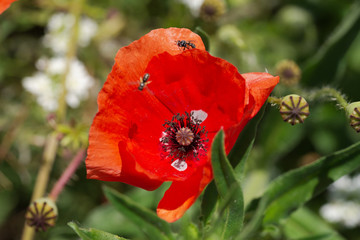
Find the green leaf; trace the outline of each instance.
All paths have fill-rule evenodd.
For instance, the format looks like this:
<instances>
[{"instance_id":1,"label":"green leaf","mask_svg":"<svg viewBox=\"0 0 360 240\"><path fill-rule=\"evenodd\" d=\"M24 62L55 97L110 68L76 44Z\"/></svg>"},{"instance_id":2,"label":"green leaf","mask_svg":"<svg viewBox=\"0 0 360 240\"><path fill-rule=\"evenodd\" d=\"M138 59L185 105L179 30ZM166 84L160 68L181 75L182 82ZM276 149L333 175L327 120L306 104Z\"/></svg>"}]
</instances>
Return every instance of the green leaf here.
<instances>
[{"instance_id":1,"label":"green leaf","mask_svg":"<svg viewBox=\"0 0 360 240\"><path fill-rule=\"evenodd\" d=\"M210 47L210 42L208 34L200 27L196 27L194 32L200 36L205 46L206 51L209 51Z\"/></svg>"},{"instance_id":2,"label":"green leaf","mask_svg":"<svg viewBox=\"0 0 360 240\"><path fill-rule=\"evenodd\" d=\"M91 228L82 228L78 226L75 222L69 222L68 224L78 235L81 239L86 240L126 240L126 239L103 231Z\"/></svg>"},{"instance_id":3,"label":"green leaf","mask_svg":"<svg viewBox=\"0 0 360 240\"><path fill-rule=\"evenodd\" d=\"M315 214L311 211L304 207L299 209L292 214L290 216L284 224L283 228L285 233L286 239L312 239L341 240L345 240L321 218Z\"/></svg>"},{"instance_id":4,"label":"green leaf","mask_svg":"<svg viewBox=\"0 0 360 240\"><path fill-rule=\"evenodd\" d=\"M263 117L266 109L266 103L264 105L251 121L249 122L240 134L238 138L230 152L228 158L231 164L235 169L238 180L241 181L243 180L244 168L250 152L252 150L256 135L259 124Z\"/></svg>"},{"instance_id":5,"label":"green leaf","mask_svg":"<svg viewBox=\"0 0 360 240\"><path fill-rule=\"evenodd\" d=\"M330 237L333 235L329 234L322 234L320 235L313 236L304 238L293 239L296 240L328 240L332 239Z\"/></svg>"},{"instance_id":6,"label":"green leaf","mask_svg":"<svg viewBox=\"0 0 360 240\"><path fill-rule=\"evenodd\" d=\"M203 195L201 203L201 219L204 226L206 225L208 221L209 221L214 209L218 198L218 194L215 183L213 180L206 188Z\"/></svg>"},{"instance_id":7,"label":"green leaf","mask_svg":"<svg viewBox=\"0 0 360 240\"><path fill-rule=\"evenodd\" d=\"M282 121L279 113L279 109L275 108L269 108L266 117L266 121L263 121L259 129L259 136L256 141L261 148L260 155L256 161L256 168L262 168L267 170L272 168L278 160L290 152L294 150L294 149L304 137L305 133L306 127L298 125L293 126ZM306 122L303 124L307 124Z\"/></svg>"},{"instance_id":8,"label":"green leaf","mask_svg":"<svg viewBox=\"0 0 360 240\"><path fill-rule=\"evenodd\" d=\"M116 209L126 216L136 224L140 229L146 233L149 239L174 239L172 233L170 229L170 224L163 220L159 218L155 213L144 207L138 204L128 197L120 193L115 190L108 187L104 187L104 192L109 201L113 204Z\"/></svg>"},{"instance_id":9,"label":"green leaf","mask_svg":"<svg viewBox=\"0 0 360 240\"><path fill-rule=\"evenodd\" d=\"M139 233L138 227L136 225L129 221L127 217L117 211L115 207L112 204L108 203L106 204L102 204L88 212L86 219L83 220L82 224L85 226L91 226L95 228L101 229L104 231L119 235L136 237L140 235L140 236L144 236L142 232ZM103 220L106 219L106 221Z\"/></svg>"},{"instance_id":10,"label":"green leaf","mask_svg":"<svg viewBox=\"0 0 360 240\"><path fill-rule=\"evenodd\" d=\"M355 2L350 11L332 34L313 57L306 64L303 73L303 78L302 82L308 85L321 85L328 84L336 75L338 68L342 61L340 61L345 55L349 49L352 43L358 35L360 27L360 4L357 2Z\"/></svg>"},{"instance_id":11,"label":"green leaf","mask_svg":"<svg viewBox=\"0 0 360 240\"><path fill-rule=\"evenodd\" d=\"M214 180L219 194L227 206L225 217L225 223L223 235L223 239L229 239L236 236L242 228L244 217L244 206L242 190L240 185L237 181L234 171L231 165L226 156L224 145L224 131L220 130L216 135L212 144L212 150L211 157L214 176Z\"/></svg>"},{"instance_id":12,"label":"green leaf","mask_svg":"<svg viewBox=\"0 0 360 240\"><path fill-rule=\"evenodd\" d=\"M266 107L266 105L264 105L255 117L248 123L240 134L237 140L229 154L228 158L232 166L235 167L235 173L237 180L241 182L243 178L245 164L252 148L254 143L257 130L260 122L263 117ZM207 187L204 192L203 197L201 204L201 213L202 221L204 225L208 222L215 207L218 197L218 193L214 182L211 182Z\"/></svg>"},{"instance_id":13,"label":"green leaf","mask_svg":"<svg viewBox=\"0 0 360 240\"><path fill-rule=\"evenodd\" d=\"M318 194L326 189L333 182L344 175L348 174L357 169L360 165L360 142L326 157L323 157L311 164L288 172L280 176L271 183L260 201L259 205L253 218L241 234L242 238L247 239L255 235L262 224L276 223L282 218L287 216L294 210L298 208Z\"/></svg>"}]
</instances>

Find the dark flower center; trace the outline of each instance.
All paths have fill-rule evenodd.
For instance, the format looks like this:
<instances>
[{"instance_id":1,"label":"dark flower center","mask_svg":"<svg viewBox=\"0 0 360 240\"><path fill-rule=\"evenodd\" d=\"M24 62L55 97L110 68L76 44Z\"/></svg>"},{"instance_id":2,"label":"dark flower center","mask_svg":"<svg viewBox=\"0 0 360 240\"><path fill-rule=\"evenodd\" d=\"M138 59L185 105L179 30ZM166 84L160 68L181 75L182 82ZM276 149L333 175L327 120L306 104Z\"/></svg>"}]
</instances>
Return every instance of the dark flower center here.
<instances>
[{"instance_id":1,"label":"dark flower center","mask_svg":"<svg viewBox=\"0 0 360 240\"><path fill-rule=\"evenodd\" d=\"M191 114L185 112L185 115L177 114L173 116L171 121L166 121L163 125L165 129L163 135L160 139L160 143L163 151L162 157L169 158L173 161L177 160L184 161L189 159L198 160L200 156L206 153L207 149L206 143L209 141L207 137L207 132L204 126L199 125L203 122L200 120L195 118L193 113Z\"/></svg>"}]
</instances>

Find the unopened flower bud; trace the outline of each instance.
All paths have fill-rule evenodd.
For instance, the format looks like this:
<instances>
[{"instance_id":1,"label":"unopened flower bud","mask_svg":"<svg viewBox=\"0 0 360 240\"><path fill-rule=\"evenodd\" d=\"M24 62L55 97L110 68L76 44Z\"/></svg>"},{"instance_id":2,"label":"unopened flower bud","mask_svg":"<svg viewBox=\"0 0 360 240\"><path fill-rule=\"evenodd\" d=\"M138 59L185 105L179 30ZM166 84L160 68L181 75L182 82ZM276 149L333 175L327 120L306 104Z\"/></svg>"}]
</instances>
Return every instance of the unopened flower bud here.
<instances>
[{"instance_id":1,"label":"unopened flower bud","mask_svg":"<svg viewBox=\"0 0 360 240\"><path fill-rule=\"evenodd\" d=\"M276 68L276 73L280 78L280 82L285 85L288 86L292 86L297 85L301 78L301 71L299 67L294 61L288 60L284 60L277 63Z\"/></svg>"},{"instance_id":2,"label":"unopened flower bud","mask_svg":"<svg viewBox=\"0 0 360 240\"><path fill-rule=\"evenodd\" d=\"M50 227L54 226L57 218L57 208L54 202L54 201L49 198L41 198L32 202L28 208L25 216L27 225L34 227L36 231L45 231Z\"/></svg>"},{"instance_id":3,"label":"unopened flower bud","mask_svg":"<svg viewBox=\"0 0 360 240\"><path fill-rule=\"evenodd\" d=\"M205 0L202 5L200 9L200 16L206 21L215 21L224 14L225 10L225 5L224 0Z\"/></svg>"},{"instance_id":4,"label":"unopened flower bud","mask_svg":"<svg viewBox=\"0 0 360 240\"><path fill-rule=\"evenodd\" d=\"M302 97L298 95L294 94L293 94L284 97L282 100L280 108L280 113L284 121L289 123L292 125L298 124L299 123L303 123L305 119L309 116L310 112L309 111L309 105L306 100Z\"/></svg>"},{"instance_id":5,"label":"unopened flower bud","mask_svg":"<svg viewBox=\"0 0 360 240\"><path fill-rule=\"evenodd\" d=\"M349 104L346 110L347 110L350 120L350 126L358 132L360 132L360 101L358 102L356 102Z\"/></svg>"}]
</instances>

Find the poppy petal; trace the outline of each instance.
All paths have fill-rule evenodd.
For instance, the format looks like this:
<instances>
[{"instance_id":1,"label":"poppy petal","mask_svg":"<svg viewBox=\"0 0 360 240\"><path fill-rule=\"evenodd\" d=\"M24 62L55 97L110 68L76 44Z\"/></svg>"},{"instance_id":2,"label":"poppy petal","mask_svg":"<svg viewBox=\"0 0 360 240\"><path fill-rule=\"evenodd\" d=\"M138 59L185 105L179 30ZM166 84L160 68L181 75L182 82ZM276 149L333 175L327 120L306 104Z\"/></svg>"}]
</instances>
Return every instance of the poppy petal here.
<instances>
[{"instance_id":1,"label":"poppy petal","mask_svg":"<svg viewBox=\"0 0 360 240\"><path fill-rule=\"evenodd\" d=\"M273 76L267 73L263 72L254 72L252 73L246 73L241 75L246 79L247 96L248 96L249 93L254 99L253 103L255 104L252 111L251 110L250 118L251 118L256 115L256 114L260 109L265 102L275 86L277 85L279 81L279 77L277 76ZM249 101L249 97L247 97L247 104L248 106Z\"/></svg>"},{"instance_id":2,"label":"poppy petal","mask_svg":"<svg viewBox=\"0 0 360 240\"><path fill-rule=\"evenodd\" d=\"M199 36L188 29L182 28L170 28L166 29L158 29L154 30L127 46L120 49L115 58L115 63L112 70L99 95L98 100L99 109L106 108L108 105L107 98L116 101L116 97L139 84L140 78L144 76L146 67L153 56L167 51L169 54L174 55L184 52L184 50L178 46L176 42L180 40L190 41L199 49L205 49L203 42Z\"/></svg>"},{"instance_id":3,"label":"poppy petal","mask_svg":"<svg viewBox=\"0 0 360 240\"><path fill-rule=\"evenodd\" d=\"M205 126L208 133L207 137L210 143L218 130L222 127L226 130L232 126L236 126L241 121L243 112L244 104L245 81L237 71L235 67L229 63L219 58L212 57L208 52L200 50L194 49L175 56L165 53L155 56L150 62L146 70L150 75L150 82L143 91L155 96L163 107L168 109L170 114L184 114L186 110L189 113L194 110L201 110L209 115L201 126ZM185 171L180 171L172 166L172 162L159 156L158 160L154 157L151 162L146 158L140 156L138 150L131 153L137 156L137 162L145 169L151 169L162 175L164 181L177 181L184 180L189 177L200 167L210 161L207 156L200 156L198 160L186 162L188 166ZM235 142L237 135L229 134L227 141ZM161 132L156 133L155 128L149 134L161 137ZM144 149L148 146L140 144Z\"/></svg>"},{"instance_id":4,"label":"poppy petal","mask_svg":"<svg viewBox=\"0 0 360 240\"><path fill-rule=\"evenodd\" d=\"M1 1L0 2L0 14L2 14L6 9L10 7L11 3L12 3L17 0L3 0Z\"/></svg>"},{"instance_id":5,"label":"poppy petal","mask_svg":"<svg viewBox=\"0 0 360 240\"><path fill-rule=\"evenodd\" d=\"M158 147L159 136L155 136L148 133L149 129L154 130L158 129L159 135L161 135L163 119L157 116L166 116L167 110L158 105L156 101L147 98L151 95L143 94L138 90L119 98L119 104L114 104L105 110L99 111L95 117L89 133L89 142L88 155L86 160L87 172L87 177L107 181L120 181L149 190L156 188L161 184L157 176L138 165L134 158L144 158L151 163L154 158L159 158ZM154 181L150 183L141 181L144 177ZM135 151L137 155L131 153Z\"/></svg>"},{"instance_id":6,"label":"poppy petal","mask_svg":"<svg viewBox=\"0 0 360 240\"><path fill-rule=\"evenodd\" d=\"M208 52L200 50L194 49L175 56L165 53L155 56L150 62L146 72L150 73L152 82L147 87L156 95L160 102L164 104L173 114L187 112L200 109L206 112L208 116L204 123L209 132L217 132L222 125L225 129L239 122L242 117L244 105L245 81L234 66L225 60L211 56Z\"/></svg>"},{"instance_id":7,"label":"poppy petal","mask_svg":"<svg viewBox=\"0 0 360 240\"><path fill-rule=\"evenodd\" d=\"M158 206L157 211L158 216L163 219L169 222L173 222L177 220L182 217L185 212L196 200L203 190L209 183L213 177L211 168L209 164L206 165L185 181L174 181L170 187L165 193Z\"/></svg>"},{"instance_id":8,"label":"poppy petal","mask_svg":"<svg viewBox=\"0 0 360 240\"><path fill-rule=\"evenodd\" d=\"M246 73L241 75L246 79L245 106L244 113L241 120L238 124L233 126L228 129L225 129L225 136L238 136L249 120L253 118L258 112L265 102L275 86L279 83L279 76L273 76L267 73ZM225 149L227 154L228 154L236 142L236 138L225 138Z\"/></svg>"},{"instance_id":9,"label":"poppy petal","mask_svg":"<svg viewBox=\"0 0 360 240\"><path fill-rule=\"evenodd\" d=\"M199 36L187 29L170 28L154 30L128 46L120 49L116 56L114 66L98 96L98 102L99 110L90 129L88 155L86 161L88 177L108 181L121 181L147 189L156 188L159 184L159 180L154 174L153 164L150 172L136 164L126 164L134 159L142 158L151 163L155 153L159 152L158 144L165 118L173 117L158 101L156 97L145 91L141 92L138 88L145 69L152 56L166 51L173 55L185 51L176 44L180 40L190 41L198 48L203 49L205 48ZM137 174L140 179L145 177L155 180L154 184L142 183L136 180ZM125 153L127 149L137 150L129 154Z\"/></svg>"}]
</instances>

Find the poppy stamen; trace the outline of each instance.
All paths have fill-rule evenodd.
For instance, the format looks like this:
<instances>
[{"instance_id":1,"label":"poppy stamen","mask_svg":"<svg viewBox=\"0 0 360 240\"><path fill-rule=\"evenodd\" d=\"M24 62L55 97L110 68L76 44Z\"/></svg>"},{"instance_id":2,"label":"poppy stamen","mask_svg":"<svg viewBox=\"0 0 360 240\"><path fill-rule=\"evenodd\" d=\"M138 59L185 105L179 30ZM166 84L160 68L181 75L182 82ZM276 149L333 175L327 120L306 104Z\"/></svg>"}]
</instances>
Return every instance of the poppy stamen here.
<instances>
[{"instance_id":1,"label":"poppy stamen","mask_svg":"<svg viewBox=\"0 0 360 240\"><path fill-rule=\"evenodd\" d=\"M207 150L207 144L205 144L209 141L207 138L207 132L204 126L199 126L203 121L199 120L194 117L196 111L194 111L190 114L185 111L185 115L178 114L174 115L171 121L166 121L163 125L165 129L163 132L163 136L160 139L160 144L163 150L162 157L166 158L170 158L172 162L177 160L181 161L192 160L199 160L199 156L204 155Z\"/></svg>"}]
</instances>

